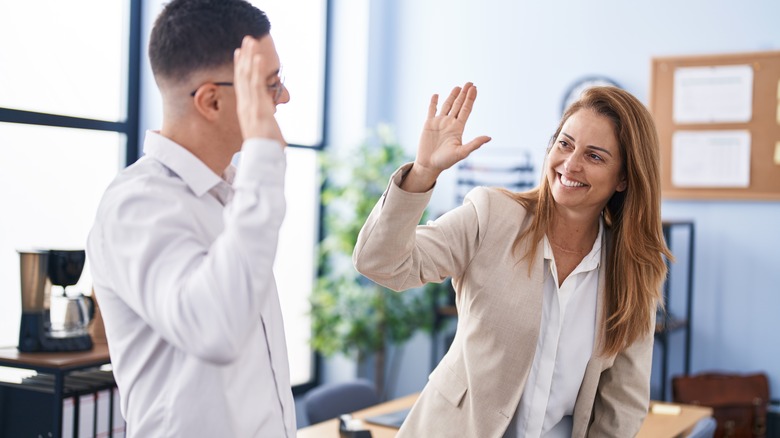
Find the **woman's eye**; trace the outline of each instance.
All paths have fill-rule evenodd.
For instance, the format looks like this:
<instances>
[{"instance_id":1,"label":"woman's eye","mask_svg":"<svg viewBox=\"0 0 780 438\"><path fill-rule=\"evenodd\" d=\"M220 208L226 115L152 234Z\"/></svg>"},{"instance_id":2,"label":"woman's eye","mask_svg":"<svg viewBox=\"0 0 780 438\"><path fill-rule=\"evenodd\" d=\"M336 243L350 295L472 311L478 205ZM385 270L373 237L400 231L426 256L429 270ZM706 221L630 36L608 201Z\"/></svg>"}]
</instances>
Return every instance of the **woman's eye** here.
<instances>
[{"instance_id":1,"label":"woman's eye","mask_svg":"<svg viewBox=\"0 0 780 438\"><path fill-rule=\"evenodd\" d=\"M603 161L602 157L597 154L593 153L589 154L590 158L597 161Z\"/></svg>"},{"instance_id":2,"label":"woman's eye","mask_svg":"<svg viewBox=\"0 0 780 438\"><path fill-rule=\"evenodd\" d=\"M566 148L570 147L569 143L564 140L559 140L559 146L562 148Z\"/></svg>"}]
</instances>

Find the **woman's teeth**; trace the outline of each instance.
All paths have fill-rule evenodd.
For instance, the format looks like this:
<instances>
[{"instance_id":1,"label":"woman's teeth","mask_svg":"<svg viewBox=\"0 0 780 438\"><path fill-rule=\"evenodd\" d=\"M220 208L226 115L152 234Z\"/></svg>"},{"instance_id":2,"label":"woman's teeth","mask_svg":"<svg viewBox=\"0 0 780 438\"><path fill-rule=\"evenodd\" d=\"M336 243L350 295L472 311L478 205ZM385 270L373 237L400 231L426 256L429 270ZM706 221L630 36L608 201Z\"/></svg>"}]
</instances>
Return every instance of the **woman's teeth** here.
<instances>
[{"instance_id":1,"label":"woman's teeth","mask_svg":"<svg viewBox=\"0 0 780 438\"><path fill-rule=\"evenodd\" d=\"M581 187L585 186L585 184L575 181L571 180L567 178L563 175L560 175L560 180L563 185L567 187Z\"/></svg>"}]
</instances>

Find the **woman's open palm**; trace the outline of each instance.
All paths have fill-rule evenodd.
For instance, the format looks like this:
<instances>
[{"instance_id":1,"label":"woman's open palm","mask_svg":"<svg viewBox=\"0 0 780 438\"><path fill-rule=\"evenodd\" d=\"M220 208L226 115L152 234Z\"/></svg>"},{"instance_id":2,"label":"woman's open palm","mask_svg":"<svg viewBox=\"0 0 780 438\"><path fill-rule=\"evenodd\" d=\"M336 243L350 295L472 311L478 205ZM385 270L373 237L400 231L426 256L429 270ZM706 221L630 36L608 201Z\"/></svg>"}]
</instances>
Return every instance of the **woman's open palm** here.
<instances>
[{"instance_id":1,"label":"woman's open palm","mask_svg":"<svg viewBox=\"0 0 780 438\"><path fill-rule=\"evenodd\" d=\"M462 138L463 132L477 95L477 88L469 82L462 87L455 87L446 100L437 115L438 95L432 96L426 121L422 132L415 164L423 168L428 172L437 175L465 158L472 152L491 140L486 136L479 136L464 145Z\"/></svg>"}]
</instances>

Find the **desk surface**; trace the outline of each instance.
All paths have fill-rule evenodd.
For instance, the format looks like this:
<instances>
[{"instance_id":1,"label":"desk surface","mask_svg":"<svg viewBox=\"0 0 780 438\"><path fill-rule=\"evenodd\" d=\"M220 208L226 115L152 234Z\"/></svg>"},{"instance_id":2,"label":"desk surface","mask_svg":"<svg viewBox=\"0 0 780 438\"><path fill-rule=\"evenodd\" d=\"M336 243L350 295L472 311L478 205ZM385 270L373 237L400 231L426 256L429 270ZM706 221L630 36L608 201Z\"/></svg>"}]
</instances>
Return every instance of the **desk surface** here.
<instances>
[{"instance_id":1,"label":"desk surface","mask_svg":"<svg viewBox=\"0 0 780 438\"><path fill-rule=\"evenodd\" d=\"M699 420L712 415L713 411L710 407L687 405L676 405L681 407L680 414L676 415L653 414L652 412L648 414L636 438L676 437L687 435Z\"/></svg>"},{"instance_id":2,"label":"desk surface","mask_svg":"<svg viewBox=\"0 0 780 438\"><path fill-rule=\"evenodd\" d=\"M645 420L636 438L674 438L690 430L700 419L712 415L712 410L706 407L685 405L680 405L682 409L679 415L666 415L649 413ZM408 396L390 401L353 413L353 418L364 419L368 417L392 412L409 407L414 403L417 398L418 394L413 394ZM297 434L297 438L339 438L338 425L338 419L333 419L300 429ZM398 429L366 423L372 434L372 438L394 438Z\"/></svg>"},{"instance_id":3,"label":"desk surface","mask_svg":"<svg viewBox=\"0 0 780 438\"><path fill-rule=\"evenodd\" d=\"M17 348L13 347L0 349L0 366L28 368L68 369L94 365L101 365L110 362L108 347L106 343L94 343L93 349L87 351L77 352L30 353L19 352Z\"/></svg>"}]
</instances>

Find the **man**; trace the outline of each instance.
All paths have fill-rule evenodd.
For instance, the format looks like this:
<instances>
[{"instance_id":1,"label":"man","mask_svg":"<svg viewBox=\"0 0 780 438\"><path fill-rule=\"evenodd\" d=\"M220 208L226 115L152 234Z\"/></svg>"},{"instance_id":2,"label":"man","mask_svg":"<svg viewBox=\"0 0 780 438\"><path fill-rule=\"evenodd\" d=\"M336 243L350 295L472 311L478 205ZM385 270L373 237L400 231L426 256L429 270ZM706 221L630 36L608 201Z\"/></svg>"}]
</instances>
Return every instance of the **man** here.
<instances>
[{"instance_id":1,"label":"man","mask_svg":"<svg viewBox=\"0 0 780 438\"><path fill-rule=\"evenodd\" d=\"M296 424L281 312L272 267L285 206L283 187L285 168L284 141L274 117L276 105L290 100L279 76L280 63L265 14L242 0L171 0L156 20L149 42L149 58L164 105L162 130L146 134L143 158L120 173L104 194L87 246L96 292L105 321L108 343L129 437L169 436L174 437L294 437ZM230 166L232 156L242 150L240 169Z\"/></svg>"}]
</instances>

